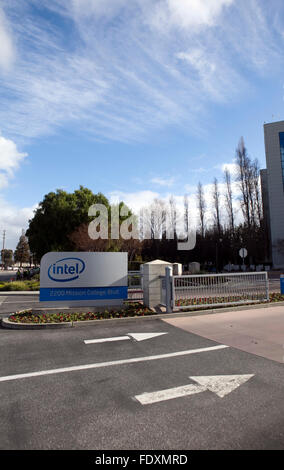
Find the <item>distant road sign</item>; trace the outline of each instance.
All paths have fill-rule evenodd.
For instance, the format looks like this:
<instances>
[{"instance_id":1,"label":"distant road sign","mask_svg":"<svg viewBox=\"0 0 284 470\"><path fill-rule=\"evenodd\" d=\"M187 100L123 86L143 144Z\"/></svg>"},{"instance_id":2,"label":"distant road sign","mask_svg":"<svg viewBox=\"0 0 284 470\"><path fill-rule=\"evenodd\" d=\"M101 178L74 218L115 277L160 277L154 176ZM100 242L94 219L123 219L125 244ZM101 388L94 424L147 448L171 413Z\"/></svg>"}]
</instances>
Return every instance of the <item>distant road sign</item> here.
<instances>
[{"instance_id":1,"label":"distant road sign","mask_svg":"<svg viewBox=\"0 0 284 470\"><path fill-rule=\"evenodd\" d=\"M246 248L241 248L239 251L239 256L243 258L244 258L246 257L248 253Z\"/></svg>"}]
</instances>

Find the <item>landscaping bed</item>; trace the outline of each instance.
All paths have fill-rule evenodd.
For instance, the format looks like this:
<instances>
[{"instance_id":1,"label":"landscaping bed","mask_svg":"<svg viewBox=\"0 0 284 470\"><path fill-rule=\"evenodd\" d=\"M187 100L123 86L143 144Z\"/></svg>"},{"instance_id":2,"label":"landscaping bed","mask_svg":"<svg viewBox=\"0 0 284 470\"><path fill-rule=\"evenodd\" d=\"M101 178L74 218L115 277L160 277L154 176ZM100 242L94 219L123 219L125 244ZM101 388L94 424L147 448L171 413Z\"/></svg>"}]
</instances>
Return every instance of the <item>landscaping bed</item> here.
<instances>
[{"instance_id":1,"label":"landscaping bed","mask_svg":"<svg viewBox=\"0 0 284 470\"><path fill-rule=\"evenodd\" d=\"M149 315L155 315L155 312L138 302L125 302L124 306L120 309L107 309L93 312L89 311L85 312L65 312L61 311L56 313L40 312L36 312L31 309L11 314L8 318L8 322L15 324L45 325L50 324L73 324L73 322L81 322L95 320L114 319L132 317L143 317ZM196 305L188 304L188 311L200 311L200 306L203 310L212 309L213 304L198 304ZM270 293L270 300L267 304L271 303L284 302L284 294L276 293ZM225 304L223 308L228 307L228 303ZM254 302L261 305L262 302ZM236 307L237 305L232 304L232 307ZM223 307L220 304L218 308ZM250 304L254 304L253 300Z\"/></svg>"},{"instance_id":2,"label":"landscaping bed","mask_svg":"<svg viewBox=\"0 0 284 470\"><path fill-rule=\"evenodd\" d=\"M284 301L284 294L278 293L271 293L270 296L270 302L277 302Z\"/></svg>"},{"instance_id":3,"label":"landscaping bed","mask_svg":"<svg viewBox=\"0 0 284 470\"><path fill-rule=\"evenodd\" d=\"M0 291L8 292L15 291L38 291L40 286L39 285L39 281L37 280L27 280L23 281L12 281L4 282L0 283Z\"/></svg>"},{"instance_id":4,"label":"landscaping bed","mask_svg":"<svg viewBox=\"0 0 284 470\"><path fill-rule=\"evenodd\" d=\"M232 306L240 304L242 305L249 304L253 304L264 303L264 301L260 299L257 299L257 294L250 299L244 300L242 296L206 297L201 298L185 299L176 299L175 304L175 308L184 307L188 307L190 311L196 310L200 307L203 307L203 309L210 308L217 305L221 308L223 303L225 308L226 307L231 304ZM284 301L284 294L278 293L270 293L268 303L272 303Z\"/></svg>"},{"instance_id":5,"label":"landscaping bed","mask_svg":"<svg viewBox=\"0 0 284 470\"><path fill-rule=\"evenodd\" d=\"M34 324L38 324L59 323L87 321L93 320L112 319L130 317L139 317L147 315L152 315L153 311L139 303L125 303L124 307L118 310L104 310L96 312L80 312L70 313L66 312L50 313L45 313L33 312L32 310L28 310L12 314L8 318L9 322L28 324L26 323Z\"/></svg>"}]
</instances>

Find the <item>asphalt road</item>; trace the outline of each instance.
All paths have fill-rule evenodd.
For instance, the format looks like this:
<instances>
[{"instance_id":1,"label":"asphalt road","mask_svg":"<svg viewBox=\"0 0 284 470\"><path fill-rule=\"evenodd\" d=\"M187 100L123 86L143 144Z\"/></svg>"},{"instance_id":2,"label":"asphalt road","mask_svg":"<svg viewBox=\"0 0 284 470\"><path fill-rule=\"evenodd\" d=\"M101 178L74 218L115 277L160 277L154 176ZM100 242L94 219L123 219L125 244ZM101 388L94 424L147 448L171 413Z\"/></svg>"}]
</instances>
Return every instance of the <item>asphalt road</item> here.
<instances>
[{"instance_id":1,"label":"asphalt road","mask_svg":"<svg viewBox=\"0 0 284 470\"><path fill-rule=\"evenodd\" d=\"M27 295L23 295L19 292L20 293L5 295L4 293L0 293L0 314L12 313L21 310L32 308L39 308L50 307L48 303L39 302L39 295L31 293Z\"/></svg>"},{"instance_id":2,"label":"asphalt road","mask_svg":"<svg viewBox=\"0 0 284 470\"><path fill-rule=\"evenodd\" d=\"M188 449L284 449L284 369L282 364L246 353L230 347L219 349L220 344L172 326L161 320L137 320L109 324L105 323L68 329L36 331L0 329L0 449L91 449L95 450L116 449L179 450ZM202 389L192 377L206 377L243 374L251 377L224 397L218 395L218 387ZM142 405L137 396L190 385L197 393ZM141 342L130 338L107 343L85 344L85 340L126 336L130 333L167 333Z\"/></svg>"}]
</instances>

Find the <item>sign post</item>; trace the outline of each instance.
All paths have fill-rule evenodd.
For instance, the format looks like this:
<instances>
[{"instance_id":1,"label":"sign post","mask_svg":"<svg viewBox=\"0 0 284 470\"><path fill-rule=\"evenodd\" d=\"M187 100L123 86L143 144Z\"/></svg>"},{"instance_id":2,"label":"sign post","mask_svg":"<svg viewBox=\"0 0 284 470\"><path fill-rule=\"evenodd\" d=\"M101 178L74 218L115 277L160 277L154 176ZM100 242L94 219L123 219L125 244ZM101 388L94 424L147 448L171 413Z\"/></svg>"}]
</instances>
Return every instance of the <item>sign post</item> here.
<instances>
[{"instance_id":1,"label":"sign post","mask_svg":"<svg viewBox=\"0 0 284 470\"><path fill-rule=\"evenodd\" d=\"M94 252L49 252L42 257L40 268L40 302L58 302L67 306L92 306L121 305L123 300L127 299L128 291L128 253Z\"/></svg>"},{"instance_id":2,"label":"sign post","mask_svg":"<svg viewBox=\"0 0 284 470\"><path fill-rule=\"evenodd\" d=\"M239 255L242 259L243 261L243 263L242 268L244 272L245 269L244 258L248 256L247 255L248 253L246 248L241 248L239 251Z\"/></svg>"}]
</instances>

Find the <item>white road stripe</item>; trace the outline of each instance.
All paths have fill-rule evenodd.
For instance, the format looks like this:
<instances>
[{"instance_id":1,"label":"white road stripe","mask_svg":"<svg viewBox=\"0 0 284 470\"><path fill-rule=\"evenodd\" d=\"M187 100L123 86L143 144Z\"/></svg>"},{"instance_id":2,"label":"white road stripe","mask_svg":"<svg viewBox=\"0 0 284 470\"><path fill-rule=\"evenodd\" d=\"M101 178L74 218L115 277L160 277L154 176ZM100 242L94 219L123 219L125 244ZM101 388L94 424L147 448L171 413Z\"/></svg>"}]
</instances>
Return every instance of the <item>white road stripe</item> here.
<instances>
[{"instance_id":1,"label":"white road stripe","mask_svg":"<svg viewBox=\"0 0 284 470\"><path fill-rule=\"evenodd\" d=\"M0 300L0 305L4 302L7 297L2 297L1 295Z\"/></svg>"},{"instance_id":2,"label":"white road stripe","mask_svg":"<svg viewBox=\"0 0 284 470\"><path fill-rule=\"evenodd\" d=\"M124 340L128 340L130 339L129 336L119 336L121 337L103 338L100 339L84 340L85 345L86 344L92 344L108 342L119 341Z\"/></svg>"},{"instance_id":3,"label":"white road stripe","mask_svg":"<svg viewBox=\"0 0 284 470\"><path fill-rule=\"evenodd\" d=\"M184 356L199 353L219 350L230 347L225 345L212 346L214 347L201 348L176 352L152 356L141 357L115 361L82 365L63 368L47 370L40 371L21 374L12 375L8 376L0 377L0 382L4 382L14 380L34 377L48 375L77 371L107 367L141 362L150 361L174 357Z\"/></svg>"}]
</instances>

